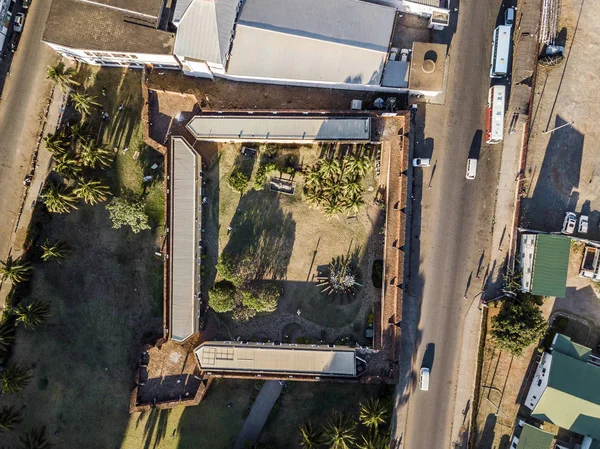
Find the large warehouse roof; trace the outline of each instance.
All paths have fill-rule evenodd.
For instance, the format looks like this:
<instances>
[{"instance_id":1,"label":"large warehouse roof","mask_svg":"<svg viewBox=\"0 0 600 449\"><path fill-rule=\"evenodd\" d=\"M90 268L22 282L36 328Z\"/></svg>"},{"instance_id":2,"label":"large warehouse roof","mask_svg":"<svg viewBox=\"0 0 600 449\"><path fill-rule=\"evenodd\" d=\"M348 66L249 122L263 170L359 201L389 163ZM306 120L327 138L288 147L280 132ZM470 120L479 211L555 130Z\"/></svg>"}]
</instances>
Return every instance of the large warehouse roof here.
<instances>
[{"instance_id":1,"label":"large warehouse roof","mask_svg":"<svg viewBox=\"0 0 600 449\"><path fill-rule=\"evenodd\" d=\"M172 178L171 203L171 229L170 268L171 328L170 332L171 338L177 341L183 341L196 331L198 321L196 300L197 284L196 268L197 264L197 252L198 184L198 157L192 148L181 137L173 137L172 142L171 174Z\"/></svg>"},{"instance_id":2,"label":"large warehouse roof","mask_svg":"<svg viewBox=\"0 0 600 449\"><path fill-rule=\"evenodd\" d=\"M194 117L188 124L187 128L197 139L217 141L259 141L292 142L298 143L316 141L370 141L370 117L332 117L322 116L318 117L288 116L261 116L251 115L239 116L217 115L202 115Z\"/></svg>"},{"instance_id":3,"label":"large warehouse roof","mask_svg":"<svg viewBox=\"0 0 600 449\"><path fill-rule=\"evenodd\" d=\"M356 369L355 350L348 348L330 348L326 346L298 345L283 344L276 346L272 344L250 343L246 344L225 342L207 342L196 348L195 352L200 368L205 371L222 371L293 375L344 376L356 376Z\"/></svg>"}]
</instances>

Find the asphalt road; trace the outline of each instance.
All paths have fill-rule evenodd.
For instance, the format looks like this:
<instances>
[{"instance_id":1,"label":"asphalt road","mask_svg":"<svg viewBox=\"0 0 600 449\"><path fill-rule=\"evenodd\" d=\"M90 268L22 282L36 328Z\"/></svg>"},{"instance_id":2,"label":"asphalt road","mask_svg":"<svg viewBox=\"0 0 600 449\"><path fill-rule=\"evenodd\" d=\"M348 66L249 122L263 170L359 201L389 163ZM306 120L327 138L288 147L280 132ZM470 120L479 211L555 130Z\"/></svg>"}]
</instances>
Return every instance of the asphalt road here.
<instances>
[{"instance_id":1,"label":"asphalt road","mask_svg":"<svg viewBox=\"0 0 600 449\"><path fill-rule=\"evenodd\" d=\"M21 39L12 61L3 61L2 68L11 70L5 81L0 104L0 193L0 259L4 259L7 253L11 236L19 210L24 187L23 180L30 167L31 158L35 148L36 137L40 129L43 108L47 101L51 87L46 78L46 67L54 62L57 57L54 51L41 41L46 19L50 9L51 1L34 1L28 11ZM2 71L2 77L7 72Z\"/></svg>"},{"instance_id":2,"label":"asphalt road","mask_svg":"<svg viewBox=\"0 0 600 449\"><path fill-rule=\"evenodd\" d=\"M479 318L478 305L486 278L486 268L491 279L496 276L495 267L490 265L491 230L502 145L485 145L485 110L490 83L489 66L492 36L500 8L500 0L487 1L462 1L459 7L457 29L451 40L447 91L445 105L429 105L419 110L416 119L415 156L430 157L432 167L414 170L414 180L411 249L411 270L403 313L402 358L410 360L410 386L399 385L396 441L402 443L399 447L410 449L438 449L451 447L468 415L471 405L468 401L472 392L476 361ZM469 156L479 158L477 178L471 181L465 179L466 161ZM422 365L431 369L429 392L418 390L418 376Z\"/></svg>"}]
</instances>

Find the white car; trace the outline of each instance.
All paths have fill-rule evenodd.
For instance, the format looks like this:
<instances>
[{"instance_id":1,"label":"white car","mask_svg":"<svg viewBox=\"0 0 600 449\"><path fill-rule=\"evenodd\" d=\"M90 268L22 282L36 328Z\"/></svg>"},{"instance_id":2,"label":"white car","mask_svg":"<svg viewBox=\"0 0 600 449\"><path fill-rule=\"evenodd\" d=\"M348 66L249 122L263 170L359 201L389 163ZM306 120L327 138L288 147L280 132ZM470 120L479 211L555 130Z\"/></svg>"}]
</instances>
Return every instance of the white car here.
<instances>
[{"instance_id":1,"label":"white car","mask_svg":"<svg viewBox=\"0 0 600 449\"><path fill-rule=\"evenodd\" d=\"M430 158L414 158L412 162L413 167L429 167L431 162Z\"/></svg>"},{"instance_id":2,"label":"white car","mask_svg":"<svg viewBox=\"0 0 600 449\"><path fill-rule=\"evenodd\" d=\"M428 391L429 387L429 380L430 372L429 368L423 367L422 367L420 371L420 375L419 386L420 390L424 391Z\"/></svg>"},{"instance_id":3,"label":"white car","mask_svg":"<svg viewBox=\"0 0 600 449\"><path fill-rule=\"evenodd\" d=\"M578 232L578 233L583 234L587 234L588 230L589 218L587 215L581 215L579 219Z\"/></svg>"},{"instance_id":4,"label":"white car","mask_svg":"<svg viewBox=\"0 0 600 449\"><path fill-rule=\"evenodd\" d=\"M15 17L14 27L14 31L18 33L22 31L25 19L25 17L24 13L17 13Z\"/></svg>"},{"instance_id":5,"label":"white car","mask_svg":"<svg viewBox=\"0 0 600 449\"><path fill-rule=\"evenodd\" d=\"M567 212L564 219L562 228L561 233L569 235L573 234L575 230L577 219L577 217L575 213L571 212Z\"/></svg>"},{"instance_id":6,"label":"white car","mask_svg":"<svg viewBox=\"0 0 600 449\"><path fill-rule=\"evenodd\" d=\"M406 62L408 61L408 57L410 52L408 49L402 49L400 52L400 61Z\"/></svg>"}]
</instances>

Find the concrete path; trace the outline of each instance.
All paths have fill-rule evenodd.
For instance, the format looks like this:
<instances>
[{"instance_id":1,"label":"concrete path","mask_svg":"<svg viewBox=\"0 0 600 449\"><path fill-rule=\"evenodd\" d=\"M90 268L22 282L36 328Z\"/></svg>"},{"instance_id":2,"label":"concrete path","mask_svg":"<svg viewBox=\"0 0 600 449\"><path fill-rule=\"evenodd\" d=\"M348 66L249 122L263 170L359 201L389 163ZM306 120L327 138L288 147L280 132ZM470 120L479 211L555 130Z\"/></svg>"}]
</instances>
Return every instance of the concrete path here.
<instances>
[{"instance_id":1,"label":"concrete path","mask_svg":"<svg viewBox=\"0 0 600 449\"><path fill-rule=\"evenodd\" d=\"M235 443L234 449L244 449L246 442L253 444L257 441L259 436L273 406L281 394L283 383L275 380L265 381L265 382L259 394L256 399Z\"/></svg>"}]
</instances>

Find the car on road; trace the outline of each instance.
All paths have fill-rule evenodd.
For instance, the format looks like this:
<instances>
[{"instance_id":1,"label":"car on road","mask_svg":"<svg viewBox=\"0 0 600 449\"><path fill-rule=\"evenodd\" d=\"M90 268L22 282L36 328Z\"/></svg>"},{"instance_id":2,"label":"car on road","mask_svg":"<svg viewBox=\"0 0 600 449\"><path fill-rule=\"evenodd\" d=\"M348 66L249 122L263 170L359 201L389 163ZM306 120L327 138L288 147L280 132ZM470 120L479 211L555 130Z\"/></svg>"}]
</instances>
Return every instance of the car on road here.
<instances>
[{"instance_id":1,"label":"car on road","mask_svg":"<svg viewBox=\"0 0 600 449\"><path fill-rule=\"evenodd\" d=\"M429 381L430 369L426 367L422 367L420 371L420 377L419 386L420 390L427 391L428 391L429 387Z\"/></svg>"},{"instance_id":2,"label":"car on road","mask_svg":"<svg viewBox=\"0 0 600 449\"><path fill-rule=\"evenodd\" d=\"M23 27L25 19L25 14L21 12L22 13L17 13L15 17L14 27L14 31L18 33L22 32Z\"/></svg>"},{"instance_id":3,"label":"car on road","mask_svg":"<svg viewBox=\"0 0 600 449\"><path fill-rule=\"evenodd\" d=\"M504 24L507 25L511 26L514 24L515 16L515 9L511 7L506 9L505 13L505 17Z\"/></svg>"},{"instance_id":4,"label":"car on road","mask_svg":"<svg viewBox=\"0 0 600 449\"><path fill-rule=\"evenodd\" d=\"M31 4L31 1L33 0L23 0L22 7L24 9L28 9Z\"/></svg>"},{"instance_id":5,"label":"car on road","mask_svg":"<svg viewBox=\"0 0 600 449\"><path fill-rule=\"evenodd\" d=\"M412 162L413 167L429 167L431 162L430 158L414 158Z\"/></svg>"},{"instance_id":6,"label":"car on road","mask_svg":"<svg viewBox=\"0 0 600 449\"><path fill-rule=\"evenodd\" d=\"M567 212L564 219L562 228L561 233L568 235L572 235L574 233L577 221L577 217L575 213L571 212Z\"/></svg>"},{"instance_id":7,"label":"car on road","mask_svg":"<svg viewBox=\"0 0 600 449\"><path fill-rule=\"evenodd\" d=\"M477 167L477 159L473 158L469 158L468 160L467 158L466 179L470 180L475 179L476 175Z\"/></svg>"},{"instance_id":8,"label":"car on road","mask_svg":"<svg viewBox=\"0 0 600 449\"><path fill-rule=\"evenodd\" d=\"M583 234L587 234L588 230L589 221L589 217L586 215L581 215L579 219L578 232L578 233Z\"/></svg>"}]
</instances>

